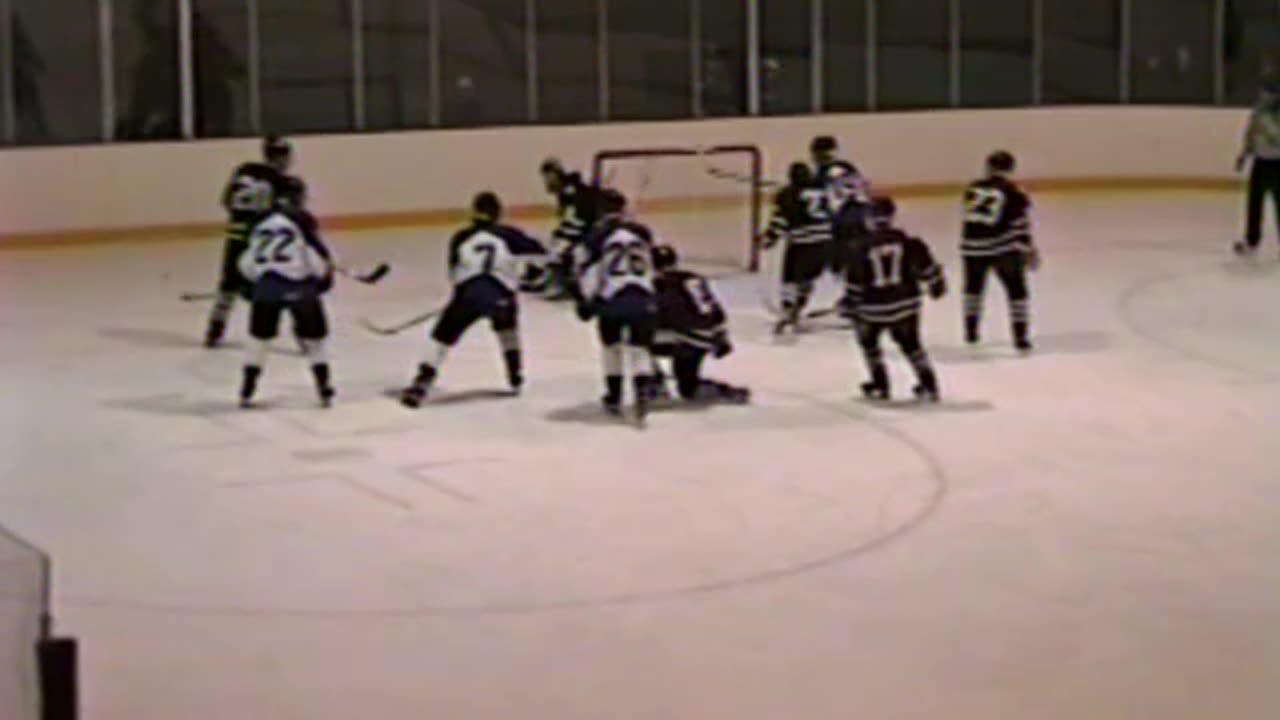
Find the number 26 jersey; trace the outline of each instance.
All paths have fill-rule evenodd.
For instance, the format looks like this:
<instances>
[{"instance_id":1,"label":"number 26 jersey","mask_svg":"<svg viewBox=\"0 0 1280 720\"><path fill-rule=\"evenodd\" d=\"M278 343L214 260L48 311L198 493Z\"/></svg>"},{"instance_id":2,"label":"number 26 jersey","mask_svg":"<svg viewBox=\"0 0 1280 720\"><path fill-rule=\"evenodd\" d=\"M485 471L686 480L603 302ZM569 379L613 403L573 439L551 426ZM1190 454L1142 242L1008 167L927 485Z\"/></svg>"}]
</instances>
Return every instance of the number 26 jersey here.
<instances>
[{"instance_id":1,"label":"number 26 jersey","mask_svg":"<svg viewBox=\"0 0 1280 720\"><path fill-rule=\"evenodd\" d=\"M642 224L614 217L603 220L593 230L588 240L589 259L582 274L581 286L585 297L590 300L609 301L631 287L649 294L654 293L653 238L651 231Z\"/></svg>"}]
</instances>

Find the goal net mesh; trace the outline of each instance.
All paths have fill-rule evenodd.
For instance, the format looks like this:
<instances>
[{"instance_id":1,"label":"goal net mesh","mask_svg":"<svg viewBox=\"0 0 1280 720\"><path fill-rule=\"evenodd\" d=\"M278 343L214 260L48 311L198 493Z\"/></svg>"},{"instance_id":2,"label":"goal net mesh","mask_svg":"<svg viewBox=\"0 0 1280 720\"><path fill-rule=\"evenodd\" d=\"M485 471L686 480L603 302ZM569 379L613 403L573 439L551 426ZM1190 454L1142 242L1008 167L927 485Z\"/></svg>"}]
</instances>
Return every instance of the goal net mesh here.
<instances>
[{"instance_id":1,"label":"goal net mesh","mask_svg":"<svg viewBox=\"0 0 1280 720\"><path fill-rule=\"evenodd\" d=\"M38 657L38 645L47 632L49 560L45 554L0 527L0 661L5 669L0 672L0 718L18 720L41 720L41 692Z\"/></svg>"},{"instance_id":2,"label":"goal net mesh","mask_svg":"<svg viewBox=\"0 0 1280 720\"><path fill-rule=\"evenodd\" d=\"M627 197L631 214L654 231L656 241L676 247L682 262L710 271L755 270L757 262L754 238L762 222L761 157L759 150L752 146L726 146L702 149L689 147L647 148L608 150L596 154L592 178L597 185L618 189Z\"/></svg>"}]
</instances>

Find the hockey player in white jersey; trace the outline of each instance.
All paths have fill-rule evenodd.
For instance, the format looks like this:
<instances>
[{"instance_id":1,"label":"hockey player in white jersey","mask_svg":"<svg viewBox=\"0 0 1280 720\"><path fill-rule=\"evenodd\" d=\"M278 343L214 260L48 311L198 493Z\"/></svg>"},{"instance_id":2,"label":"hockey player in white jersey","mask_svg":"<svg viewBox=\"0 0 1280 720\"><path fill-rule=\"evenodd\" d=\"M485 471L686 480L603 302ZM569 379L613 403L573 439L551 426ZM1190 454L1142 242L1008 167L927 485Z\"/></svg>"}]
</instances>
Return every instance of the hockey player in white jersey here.
<instances>
[{"instance_id":1,"label":"hockey player in white jersey","mask_svg":"<svg viewBox=\"0 0 1280 720\"><path fill-rule=\"evenodd\" d=\"M413 383L401 393L401 403L415 409L425 400L447 355L471 325L482 319L489 320L502 348L509 384L513 393L518 393L523 385L521 347L518 326L517 293L522 275L530 259L545 256L546 251L542 244L513 227L501 224L502 206L498 197L490 192L482 192L474 198L472 223L452 237L449 247L448 265L453 291L430 336L426 352Z\"/></svg>"},{"instance_id":2,"label":"hockey player in white jersey","mask_svg":"<svg viewBox=\"0 0 1280 720\"><path fill-rule=\"evenodd\" d=\"M603 401L604 408L613 415L621 412L625 365L629 365L633 378L636 419L642 422L647 413L653 366L651 351L657 324L657 309L655 297L654 246L652 233L647 227L624 216L627 201L618 191L609 189L602 192L603 216L592 230L587 240L588 257L581 279L582 298L578 307L579 317L585 321L598 317L598 333L602 344L606 391Z\"/></svg>"},{"instance_id":3,"label":"hockey player in white jersey","mask_svg":"<svg viewBox=\"0 0 1280 720\"><path fill-rule=\"evenodd\" d=\"M319 237L316 219L305 209L306 189L301 180L287 176L280 182L274 210L256 224L249 233L248 246L238 260L239 273L253 286L247 292L251 302L250 331L253 341L243 372L240 397L242 407L250 407L273 339L277 336L281 317L287 311L292 317L295 333L310 364L318 394L323 406L328 407L335 393L330 383L330 369L324 347L328 332L327 320L321 296L332 287L334 271L330 253Z\"/></svg>"}]
</instances>

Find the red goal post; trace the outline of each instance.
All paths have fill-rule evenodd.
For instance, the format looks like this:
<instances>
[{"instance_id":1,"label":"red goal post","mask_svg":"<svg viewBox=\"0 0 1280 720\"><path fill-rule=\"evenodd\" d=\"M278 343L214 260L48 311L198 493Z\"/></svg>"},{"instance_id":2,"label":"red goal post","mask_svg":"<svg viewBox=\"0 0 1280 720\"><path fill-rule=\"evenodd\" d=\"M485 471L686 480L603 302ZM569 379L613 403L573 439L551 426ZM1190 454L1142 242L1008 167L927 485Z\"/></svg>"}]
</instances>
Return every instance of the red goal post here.
<instances>
[{"instance_id":1,"label":"red goal post","mask_svg":"<svg viewBox=\"0 0 1280 720\"><path fill-rule=\"evenodd\" d=\"M676 247L682 258L693 262L754 272L758 271L760 250L756 241L763 219L763 155L758 147L751 145L722 145L710 147L652 147L602 150L593 157L592 184L619 189L627 196L631 212L655 231L659 241L669 243Z\"/></svg>"}]
</instances>

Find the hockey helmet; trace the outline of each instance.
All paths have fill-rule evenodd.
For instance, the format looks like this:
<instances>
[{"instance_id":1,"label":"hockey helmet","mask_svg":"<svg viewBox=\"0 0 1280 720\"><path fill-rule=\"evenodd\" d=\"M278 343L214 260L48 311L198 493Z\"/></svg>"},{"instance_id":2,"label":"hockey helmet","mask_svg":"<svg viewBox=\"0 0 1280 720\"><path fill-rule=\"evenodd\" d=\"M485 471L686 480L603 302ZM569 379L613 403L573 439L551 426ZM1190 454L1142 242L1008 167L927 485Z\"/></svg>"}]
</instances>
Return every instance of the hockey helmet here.
<instances>
[{"instance_id":1,"label":"hockey helmet","mask_svg":"<svg viewBox=\"0 0 1280 720\"><path fill-rule=\"evenodd\" d=\"M472 205L474 217L478 220L482 220L490 222L495 222L500 219L502 212L502 205L500 200L496 194L490 191L479 192L474 198Z\"/></svg>"},{"instance_id":2,"label":"hockey helmet","mask_svg":"<svg viewBox=\"0 0 1280 720\"><path fill-rule=\"evenodd\" d=\"M621 192L614 188L604 188L600 194L602 208L603 214L618 214L624 212L627 206L627 201L625 197Z\"/></svg>"},{"instance_id":3,"label":"hockey helmet","mask_svg":"<svg viewBox=\"0 0 1280 720\"><path fill-rule=\"evenodd\" d=\"M809 165L798 162L790 165L788 172L789 182L793 185L803 185L812 181L813 177L813 173Z\"/></svg>"},{"instance_id":4,"label":"hockey helmet","mask_svg":"<svg viewBox=\"0 0 1280 720\"><path fill-rule=\"evenodd\" d=\"M872 224L884 226L890 224L896 214L897 210L895 201L890 196L876 196L871 199L868 212L868 217Z\"/></svg>"},{"instance_id":5,"label":"hockey helmet","mask_svg":"<svg viewBox=\"0 0 1280 720\"><path fill-rule=\"evenodd\" d=\"M262 145L262 154L264 159L269 162L276 163L286 163L292 159L292 146L288 141L279 135L271 134L263 138Z\"/></svg>"},{"instance_id":6,"label":"hockey helmet","mask_svg":"<svg viewBox=\"0 0 1280 720\"><path fill-rule=\"evenodd\" d=\"M1010 152L1003 150L997 150L989 155L986 160L986 164L988 172L994 174L1004 174L1013 172L1016 166L1016 161L1014 157Z\"/></svg>"},{"instance_id":7,"label":"hockey helmet","mask_svg":"<svg viewBox=\"0 0 1280 720\"><path fill-rule=\"evenodd\" d=\"M553 157L549 157L543 161L539 167L539 173L543 181L545 187L549 193L559 193L565 182L565 179L568 174L563 164L558 158Z\"/></svg>"},{"instance_id":8,"label":"hockey helmet","mask_svg":"<svg viewBox=\"0 0 1280 720\"><path fill-rule=\"evenodd\" d=\"M829 135L816 136L811 142L810 150L814 155L834 153L838 148L838 144L835 138Z\"/></svg>"},{"instance_id":9,"label":"hockey helmet","mask_svg":"<svg viewBox=\"0 0 1280 720\"><path fill-rule=\"evenodd\" d=\"M678 262L678 256L677 252L671 245L663 244L654 248L653 253L654 268L660 271L675 267Z\"/></svg>"}]
</instances>

